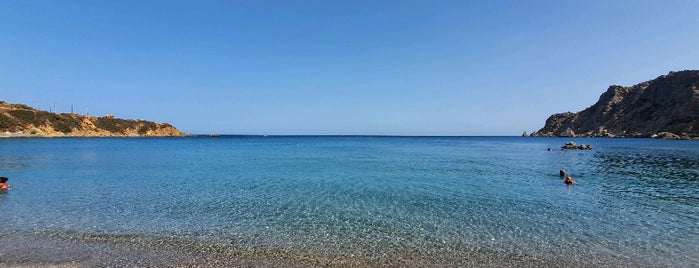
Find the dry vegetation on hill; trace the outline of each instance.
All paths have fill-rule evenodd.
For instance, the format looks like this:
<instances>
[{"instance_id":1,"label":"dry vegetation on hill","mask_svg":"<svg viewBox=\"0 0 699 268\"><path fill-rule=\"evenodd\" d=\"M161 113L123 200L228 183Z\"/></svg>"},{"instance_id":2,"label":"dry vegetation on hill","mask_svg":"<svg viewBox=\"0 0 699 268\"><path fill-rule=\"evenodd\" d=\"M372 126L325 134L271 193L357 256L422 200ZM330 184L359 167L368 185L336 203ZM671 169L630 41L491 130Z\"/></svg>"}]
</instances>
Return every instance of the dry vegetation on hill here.
<instances>
[{"instance_id":1,"label":"dry vegetation on hill","mask_svg":"<svg viewBox=\"0 0 699 268\"><path fill-rule=\"evenodd\" d=\"M11 137L25 136L36 137L91 137L114 136L187 136L170 124L139 120L119 119L112 116L97 117L66 113L53 113L34 109L24 104L10 104L0 100L0 136Z\"/></svg>"}]
</instances>

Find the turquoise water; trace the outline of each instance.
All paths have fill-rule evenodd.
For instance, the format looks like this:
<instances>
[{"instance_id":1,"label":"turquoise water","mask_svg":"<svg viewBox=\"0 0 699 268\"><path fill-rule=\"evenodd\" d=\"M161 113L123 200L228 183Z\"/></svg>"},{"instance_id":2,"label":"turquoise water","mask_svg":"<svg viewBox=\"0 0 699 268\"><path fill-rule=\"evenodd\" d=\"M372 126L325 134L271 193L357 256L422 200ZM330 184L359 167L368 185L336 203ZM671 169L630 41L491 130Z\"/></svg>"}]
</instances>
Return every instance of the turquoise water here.
<instances>
[{"instance_id":1,"label":"turquoise water","mask_svg":"<svg viewBox=\"0 0 699 268\"><path fill-rule=\"evenodd\" d=\"M9 176L13 189L0 195L0 233L29 232L117 236L125 235L217 243L237 248L271 248L306 256L379 259L388 258L455 264L475 253L540 260L555 264L586 264L695 266L699 257L699 142L640 139L570 139L596 148L591 151L561 151L557 149L569 139L503 137L283 137L227 136L216 138L142 138L0 139L0 176ZM568 188L557 173L563 167L579 184Z\"/></svg>"}]
</instances>

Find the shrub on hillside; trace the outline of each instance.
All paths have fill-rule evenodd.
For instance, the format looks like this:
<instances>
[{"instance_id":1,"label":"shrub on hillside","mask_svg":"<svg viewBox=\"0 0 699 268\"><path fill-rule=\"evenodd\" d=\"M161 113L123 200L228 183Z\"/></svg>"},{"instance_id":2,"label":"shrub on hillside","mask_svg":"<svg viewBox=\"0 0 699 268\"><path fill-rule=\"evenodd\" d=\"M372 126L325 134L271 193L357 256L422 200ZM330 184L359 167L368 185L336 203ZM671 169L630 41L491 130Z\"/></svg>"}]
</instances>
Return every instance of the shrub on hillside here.
<instances>
[{"instance_id":1,"label":"shrub on hillside","mask_svg":"<svg viewBox=\"0 0 699 268\"><path fill-rule=\"evenodd\" d=\"M73 131L73 129L81 129L81 122L77 119L73 118L70 114L54 114L53 116L49 117L49 121L55 130L65 133L69 133Z\"/></svg>"},{"instance_id":2,"label":"shrub on hillside","mask_svg":"<svg viewBox=\"0 0 699 268\"><path fill-rule=\"evenodd\" d=\"M16 131L16 127L18 123L16 119L13 118L0 113L0 131L4 132L7 131L13 132Z\"/></svg>"},{"instance_id":3,"label":"shrub on hillside","mask_svg":"<svg viewBox=\"0 0 699 268\"><path fill-rule=\"evenodd\" d=\"M153 130L153 131L157 129L157 124L153 122L145 121L140 121L141 125L138 130L139 135L143 135L147 133L148 131Z\"/></svg>"},{"instance_id":4,"label":"shrub on hillside","mask_svg":"<svg viewBox=\"0 0 699 268\"><path fill-rule=\"evenodd\" d=\"M121 119L110 117L101 117L97 119L95 125L97 127L111 132L118 133L125 133L129 129L134 129L138 125L138 121Z\"/></svg>"},{"instance_id":5,"label":"shrub on hillside","mask_svg":"<svg viewBox=\"0 0 699 268\"><path fill-rule=\"evenodd\" d=\"M24 110L10 110L8 113L18 121L18 123L22 124L26 124L41 125L44 123L38 115L34 111Z\"/></svg>"}]
</instances>

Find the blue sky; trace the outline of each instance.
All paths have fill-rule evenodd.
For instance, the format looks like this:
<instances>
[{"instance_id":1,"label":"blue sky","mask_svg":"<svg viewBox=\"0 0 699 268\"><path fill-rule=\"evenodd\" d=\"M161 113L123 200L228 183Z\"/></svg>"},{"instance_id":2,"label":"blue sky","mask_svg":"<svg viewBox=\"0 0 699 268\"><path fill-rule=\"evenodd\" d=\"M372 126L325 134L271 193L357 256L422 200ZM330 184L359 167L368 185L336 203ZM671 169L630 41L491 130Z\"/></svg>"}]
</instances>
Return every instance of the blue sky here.
<instances>
[{"instance_id":1,"label":"blue sky","mask_svg":"<svg viewBox=\"0 0 699 268\"><path fill-rule=\"evenodd\" d=\"M72 104L75 112L168 122L189 133L264 134L490 135L516 135L541 128L550 113L581 110L593 104L610 84L632 85L672 71L699 68L699 1L46 1L0 0L0 100L27 104L39 109L69 112Z\"/></svg>"}]
</instances>

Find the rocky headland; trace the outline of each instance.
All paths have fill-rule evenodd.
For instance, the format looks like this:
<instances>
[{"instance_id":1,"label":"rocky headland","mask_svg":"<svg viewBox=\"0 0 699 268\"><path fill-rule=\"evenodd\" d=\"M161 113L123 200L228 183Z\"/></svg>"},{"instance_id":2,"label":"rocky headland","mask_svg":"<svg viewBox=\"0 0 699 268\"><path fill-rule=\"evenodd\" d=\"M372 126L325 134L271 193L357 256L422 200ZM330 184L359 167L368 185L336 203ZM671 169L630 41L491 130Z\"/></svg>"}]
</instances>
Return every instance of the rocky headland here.
<instances>
[{"instance_id":1,"label":"rocky headland","mask_svg":"<svg viewBox=\"0 0 699 268\"><path fill-rule=\"evenodd\" d=\"M149 121L139 120L120 119L110 115L98 117L67 113L53 113L35 109L23 104L12 104L0 101L0 137L171 137L188 136L168 123L157 123Z\"/></svg>"},{"instance_id":2,"label":"rocky headland","mask_svg":"<svg viewBox=\"0 0 699 268\"><path fill-rule=\"evenodd\" d=\"M554 114L547 119L544 127L530 135L548 137L554 136L565 137L645 137L675 139L699 139L699 70L686 70L663 75L653 80L648 81L629 87L614 85L609 87L606 92L601 95L597 103L577 113L570 112Z\"/></svg>"}]
</instances>

